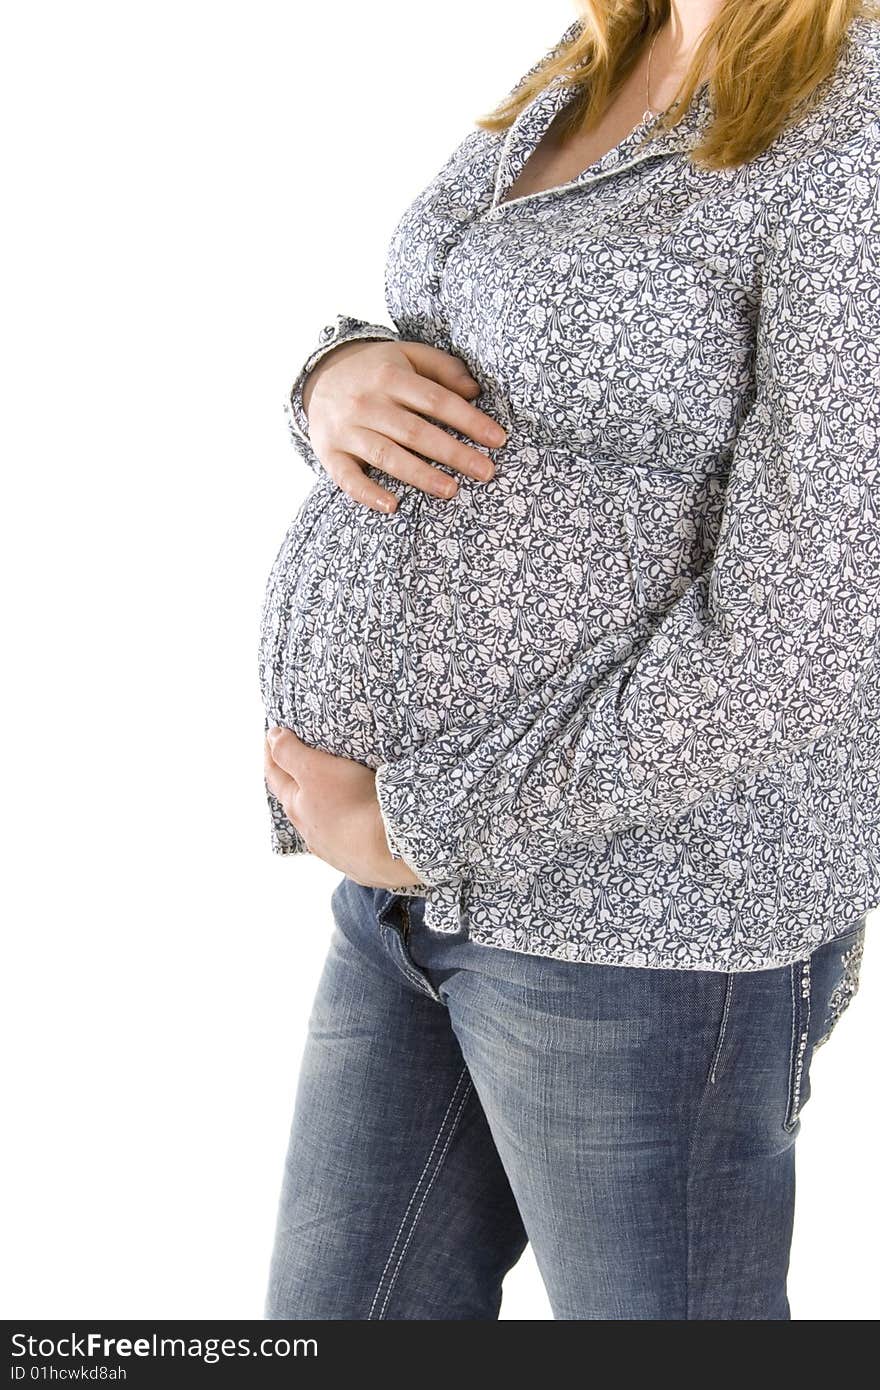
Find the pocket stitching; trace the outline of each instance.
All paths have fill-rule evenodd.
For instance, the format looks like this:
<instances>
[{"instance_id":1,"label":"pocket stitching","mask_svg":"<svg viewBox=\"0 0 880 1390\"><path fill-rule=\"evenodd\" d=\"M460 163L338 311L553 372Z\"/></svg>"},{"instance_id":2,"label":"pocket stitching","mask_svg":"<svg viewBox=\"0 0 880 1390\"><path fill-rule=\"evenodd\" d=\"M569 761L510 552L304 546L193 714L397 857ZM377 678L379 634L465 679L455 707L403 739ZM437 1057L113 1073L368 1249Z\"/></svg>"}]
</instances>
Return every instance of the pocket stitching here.
<instances>
[{"instance_id":1,"label":"pocket stitching","mask_svg":"<svg viewBox=\"0 0 880 1390\"><path fill-rule=\"evenodd\" d=\"M792 1035L789 1074L788 1106L783 1128L787 1131L793 1130L798 1122L810 1029L811 1003L811 961L807 958L790 966L792 1001ZM799 990L797 976L798 965L800 970Z\"/></svg>"},{"instance_id":2,"label":"pocket stitching","mask_svg":"<svg viewBox=\"0 0 880 1390\"><path fill-rule=\"evenodd\" d=\"M709 1081L712 1086L716 1084L718 1071L729 1020L732 998L735 973L731 970L727 975L723 1010L719 1033L709 1072Z\"/></svg>"},{"instance_id":3,"label":"pocket stitching","mask_svg":"<svg viewBox=\"0 0 880 1390\"><path fill-rule=\"evenodd\" d=\"M838 943L846 946L840 955L843 972L842 977L835 986L828 1001L827 1012L822 1025L822 1032L814 1045L814 1050L828 1041L840 1019L851 1003L858 991L860 983L860 969L864 951L865 927L861 927L841 937Z\"/></svg>"}]
</instances>

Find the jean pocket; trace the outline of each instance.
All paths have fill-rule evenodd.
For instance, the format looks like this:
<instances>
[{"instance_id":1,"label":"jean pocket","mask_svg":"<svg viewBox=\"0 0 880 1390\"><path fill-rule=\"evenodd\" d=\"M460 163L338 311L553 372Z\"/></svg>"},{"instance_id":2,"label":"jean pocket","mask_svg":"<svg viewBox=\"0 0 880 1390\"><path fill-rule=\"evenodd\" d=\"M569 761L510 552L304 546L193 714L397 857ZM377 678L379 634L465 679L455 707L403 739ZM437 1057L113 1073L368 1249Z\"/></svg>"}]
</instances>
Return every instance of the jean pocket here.
<instances>
[{"instance_id":1,"label":"jean pocket","mask_svg":"<svg viewBox=\"0 0 880 1390\"><path fill-rule=\"evenodd\" d=\"M830 940L804 959L789 966L792 1007L792 1028L787 1110L783 1128L790 1131L795 1129L802 1109L810 1096L810 1064L815 1050L829 1039L839 1019L857 992L864 948L865 922L863 918L857 926Z\"/></svg>"},{"instance_id":2,"label":"jean pocket","mask_svg":"<svg viewBox=\"0 0 880 1390\"><path fill-rule=\"evenodd\" d=\"M866 929L864 923L828 943L819 950L829 956L823 973L814 972L815 988L820 995L815 1009L816 1019L816 1037L813 1046L817 1048L827 1042L842 1015L858 992Z\"/></svg>"}]
</instances>

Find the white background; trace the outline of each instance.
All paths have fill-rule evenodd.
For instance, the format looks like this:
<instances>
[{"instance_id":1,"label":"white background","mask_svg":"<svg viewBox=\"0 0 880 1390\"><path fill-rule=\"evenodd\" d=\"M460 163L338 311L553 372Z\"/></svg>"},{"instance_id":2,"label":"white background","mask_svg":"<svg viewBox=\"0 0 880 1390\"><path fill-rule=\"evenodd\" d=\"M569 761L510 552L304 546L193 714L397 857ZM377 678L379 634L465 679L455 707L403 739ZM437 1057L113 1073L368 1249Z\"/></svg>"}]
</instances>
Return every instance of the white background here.
<instances>
[{"instance_id":1,"label":"white background","mask_svg":"<svg viewBox=\"0 0 880 1390\"><path fill-rule=\"evenodd\" d=\"M289 441L281 402L320 325L340 311L381 320L384 245L399 215L470 126L561 33L574 14L567 0L446 0L425 7L410 0L338 0L333 6L184 0L17 4L7 7L0 56L5 201L2 545L6 716L3 721L5 958L3 1004L5 1083L3 1317L259 1317L299 1054L330 927L328 899L338 875L318 863L271 856L261 773L262 717L257 681L257 629L265 575L289 520L312 480ZM817 1060L800 1142L799 1211L790 1290L797 1319L875 1319L880 1216L876 1182L879 966L870 939L859 1000ZM507 1281L504 1318L548 1318L541 1282L528 1255Z\"/></svg>"}]
</instances>

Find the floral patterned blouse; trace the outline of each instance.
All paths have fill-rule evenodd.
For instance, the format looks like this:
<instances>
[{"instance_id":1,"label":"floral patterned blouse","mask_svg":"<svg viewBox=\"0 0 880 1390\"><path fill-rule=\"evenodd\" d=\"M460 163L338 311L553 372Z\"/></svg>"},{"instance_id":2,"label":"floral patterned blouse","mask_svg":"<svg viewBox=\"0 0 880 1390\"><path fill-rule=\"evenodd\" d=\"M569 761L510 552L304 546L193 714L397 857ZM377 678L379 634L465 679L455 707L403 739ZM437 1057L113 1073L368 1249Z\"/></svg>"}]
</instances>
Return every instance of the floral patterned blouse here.
<instances>
[{"instance_id":1,"label":"floral patterned blouse","mask_svg":"<svg viewBox=\"0 0 880 1390\"><path fill-rule=\"evenodd\" d=\"M687 157L713 110L706 83L672 131L650 117L569 183L518 197L503 196L571 92L555 79L502 134L472 128L400 219L387 252L386 301L393 328L343 316L327 327L297 377L288 408L294 442L319 476L284 538L267 584L259 662L267 721L292 727L305 741L372 766L390 846L418 872L431 930L466 933L477 943L567 960L647 967L753 970L797 961L880 905L880 25L863 17L852 23L836 70L766 151L735 169L704 171ZM476 403L509 431L489 484L460 477L455 499L437 499L376 473L400 498L391 516L357 505L327 477L311 447L300 395L306 372L338 343L359 337L420 340L460 356L482 389ZM271 793L273 847L285 855L306 849Z\"/></svg>"}]
</instances>

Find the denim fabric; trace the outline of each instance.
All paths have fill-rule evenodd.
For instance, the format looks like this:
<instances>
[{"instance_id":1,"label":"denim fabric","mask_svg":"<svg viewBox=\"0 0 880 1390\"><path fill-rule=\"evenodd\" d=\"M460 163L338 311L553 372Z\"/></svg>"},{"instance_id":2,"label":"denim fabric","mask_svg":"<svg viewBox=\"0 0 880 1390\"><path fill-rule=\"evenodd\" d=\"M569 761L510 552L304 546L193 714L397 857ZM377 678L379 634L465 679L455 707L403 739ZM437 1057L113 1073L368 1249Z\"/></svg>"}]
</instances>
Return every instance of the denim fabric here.
<instances>
[{"instance_id":1,"label":"denim fabric","mask_svg":"<svg viewBox=\"0 0 880 1390\"><path fill-rule=\"evenodd\" d=\"M864 922L792 965L742 973L621 967L568 962L485 946L425 929L423 899L366 888L344 878L333 895L335 926L311 1016L298 1087L266 1303L268 1319L495 1319L500 1309L502 1280L530 1240L557 1320L789 1319L786 1282L794 1203L794 1151L815 1047L827 1038L857 988Z\"/></svg>"}]
</instances>

